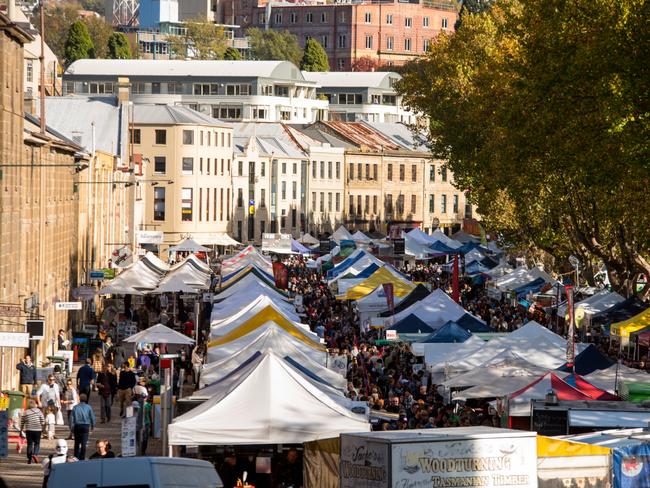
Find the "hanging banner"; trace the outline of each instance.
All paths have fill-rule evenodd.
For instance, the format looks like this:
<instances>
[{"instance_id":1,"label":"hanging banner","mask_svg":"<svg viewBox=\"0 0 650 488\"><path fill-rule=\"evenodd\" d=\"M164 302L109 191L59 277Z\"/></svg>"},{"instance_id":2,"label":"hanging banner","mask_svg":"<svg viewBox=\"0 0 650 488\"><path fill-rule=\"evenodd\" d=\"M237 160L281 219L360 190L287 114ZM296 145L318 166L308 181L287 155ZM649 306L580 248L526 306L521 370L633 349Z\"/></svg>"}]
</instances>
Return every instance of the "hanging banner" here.
<instances>
[{"instance_id":1,"label":"hanging banner","mask_svg":"<svg viewBox=\"0 0 650 488\"><path fill-rule=\"evenodd\" d=\"M566 361L569 368L573 368L575 355L574 334L575 325L574 302L573 285L565 285L565 289L567 297L567 309L569 316L567 339Z\"/></svg>"},{"instance_id":2,"label":"hanging banner","mask_svg":"<svg viewBox=\"0 0 650 488\"><path fill-rule=\"evenodd\" d=\"M288 287L288 269L283 263L279 262L273 262L273 273L275 281L275 286L280 289L286 290Z\"/></svg>"},{"instance_id":3,"label":"hanging banner","mask_svg":"<svg viewBox=\"0 0 650 488\"><path fill-rule=\"evenodd\" d=\"M457 253L454 256L453 264L452 287L452 298L456 303L460 303L459 284L459 257Z\"/></svg>"},{"instance_id":4,"label":"hanging banner","mask_svg":"<svg viewBox=\"0 0 650 488\"><path fill-rule=\"evenodd\" d=\"M384 283L383 285L382 283L384 293L385 293L386 298L387 306L391 313L392 316L394 312L394 287L393 283Z\"/></svg>"}]
</instances>

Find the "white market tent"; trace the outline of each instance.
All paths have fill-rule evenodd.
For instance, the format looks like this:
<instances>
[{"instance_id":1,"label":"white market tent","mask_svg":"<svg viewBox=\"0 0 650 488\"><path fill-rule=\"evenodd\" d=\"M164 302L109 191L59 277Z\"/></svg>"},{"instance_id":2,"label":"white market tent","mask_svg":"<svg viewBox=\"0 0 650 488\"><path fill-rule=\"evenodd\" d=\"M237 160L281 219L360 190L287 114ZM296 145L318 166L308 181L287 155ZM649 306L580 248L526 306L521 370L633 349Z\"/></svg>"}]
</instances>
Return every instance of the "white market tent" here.
<instances>
[{"instance_id":1,"label":"white market tent","mask_svg":"<svg viewBox=\"0 0 650 488\"><path fill-rule=\"evenodd\" d=\"M250 264L256 266L267 273L272 275L272 262L264 256L252 246L248 246L232 257L224 259L221 264L221 274L225 276L242 269Z\"/></svg>"},{"instance_id":2,"label":"white market tent","mask_svg":"<svg viewBox=\"0 0 650 488\"><path fill-rule=\"evenodd\" d=\"M270 353L247 370L247 374L227 390L214 395L210 400L174 420L169 427L169 445L231 445L254 444L291 444L332 437L338 437L341 433L366 432L371 429L366 417L347 410L316 387L274 354Z\"/></svg>"},{"instance_id":3,"label":"white market tent","mask_svg":"<svg viewBox=\"0 0 650 488\"><path fill-rule=\"evenodd\" d=\"M194 340L162 324L156 324L156 325L130 336L124 340L124 342L135 343L165 344L186 345L190 345L194 343Z\"/></svg>"},{"instance_id":4,"label":"white market tent","mask_svg":"<svg viewBox=\"0 0 650 488\"><path fill-rule=\"evenodd\" d=\"M457 249L463 246L463 244L445 235L440 229L436 229L430 236L432 243L439 242L453 249Z\"/></svg>"},{"instance_id":5,"label":"white market tent","mask_svg":"<svg viewBox=\"0 0 650 488\"><path fill-rule=\"evenodd\" d=\"M262 280L253 273L249 273L238 281L219 293L216 297L217 300L222 300L230 297L236 294L240 303L249 303L240 298L240 293L256 291L258 295L261 294L267 294L275 299L283 301L287 301L289 299L284 295L277 291L274 287L264 280Z\"/></svg>"},{"instance_id":6,"label":"white market tent","mask_svg":"<svg viewBox=\"0 0 650 488\"><path fill-rule=\"evenodd\" d=\"M151 291L151 293L183 292L190 293L196 293L200 290L205 290L209 288L210 280L210 270L202 262L192 255L185 260L173 266L167 274L161 280L156 289Z\"/></svg>"},{"instance_id":7,"label":"white market tent","mask_svg":"<svg viewBox=\"0 0 650 488\"><path fill-rule=\"evenodd\" d=\"M232 354L220 354L223 359L205 364L201 370L200 381L200 387L208 385L220 380L242 365L253 355L258 352L263 354L271 351L280 357L287 357L296 362L309 371L321 378L334 387L340 389L342 393L346 393L347 382L346 378L336 372L325 367L326 353L314 349L305 345L282 329L276 326L271 326L252 337L248 337L248 343Z\"/></svg>"},{"instance_id":8,"label":"white market tent","mask_svg":"<svg viewBox=\"0 0 650 488\"><path fill-rule=\"evenodd\" d=\"M519 267L514 271L499 278L495 282L497 287L502 291L514 290L519 287L541 278L547 283L555 283L554 279L539 267L535 267L529 270L524 267Z\"/></svg>"},{"instance_id":9,"label":"white market tent","mask_svg":"<svg viewBox=\"0 0 650 488\"><path fill-rule=\"evenodd\" d=\"M576 314L582 313L585 315L594 315L600 312L607 310L620 302L624 301L624 298L616 292L611 292L607 290L601 290L601 291L579 302L575 303L574 307ZM566 302L558 306L558 316L563 317L567 315L568 304ZM580 309L583 312L579 312Z\"/></svg>"},{"instance_id":10,"label":"white market tent","mask_svg":"<svg viewBox=\"0 0 650 488\"><path fill-rule=\"evenodd\" d=\"M221 322L239 313L242 309L243 304L249 304L253 302L261 296L268 298L275 306L283 311L288 317L292 317L295 322L298 318L293 305L283 300L280 300L272 294L266 290L260 290L253 287L250 291L242 292L233 297L228 298L222 301L213 304L211 316L211 321L216 322Z\"/></svg>"},{"instance_id":11,"label":"white market tent","mask_svg":"<svg viewBox=\"0 0 650 488\"><path fill-rule=\"evenodd\" d=\"M211 250L203 246L198 243L194 240L190 238L186 238L176 245L169 248L168 253L177 252L192 252L190 253L199 252L207 252Z\"/></svg>"},{"instance_id":12,"label":"white market tent","mask_svg":"<svg viewBox=\"0 0 650 488\"><path fill-rule=\"evenodd\" d=\"M492 280L499 278L508 274L514 271L512 267L506 263L500 263L495 267L490 270L484 273L489 276Z\"/></svg>"},{"instance_id":13,"label":"white market tent","mask_svg":"<svg viewBox=\"0 0 650 488\"><path fill-rule=\"evenodd\" d=\"M210 235L200 237L201 244L208 245L213 245L229 247L240 246L243 245L237 241L227 234L222 233Z\"/></svg>"},{"instance_id":14,"label":"white market tent","mask_svg":"<svg viewBox=\"0 0 650 488\"><path fill-rule=\"evenodd\" d=\"M244 323L264 313L266 320L276 319L280 317L287 321L291 322L299 329L313 337L318 337L312 333L307 325L299 323L300 317L294 312L285 312L278 304L267 297L268 296L261 295L247 305L240 309L238 313L224 319L211 318L211 337L222 336L227 334L234 329Z\"/></svg>"},{"instance_id":15,"label":"white market tent","mask_svg":"<svg viewBox=\"0 0 650 488\"><path fill-rule=\"evenodd\" d=\"M320 241L308 233L307 233L303 235L298 239L296 240L302 244L311 245L315 245L320 243Z\"/></svg>"},{"instance_id":16,"label":"white market tent","mask_svg":"<svg viewBox=\"0 0 650 488\"><path fill-rule=\"evenodd\" d=\"M624 383L650 383L650 374L642 370L631 368L622 364L615 364L608 368L603 370L597 370L583 377L595 386L614 394L618 388L619 393L622 391Z\"/></svg>"},{"instance_id":17,"label":"white market tent","mask_svg":"<svg viewBox=\"0 0 650 488\"><path fill-rule=\"evenodd\" d=\"M352 235L345 227L341 226L332 234L331 239L337 243L339 243L343 240L354 240Z\"/></svg>"},{"instance_id":18,"label":"white market tent","mask_svg":"<svg viewBox=\"0 0 650 488\"><path fill-rule=\"evenodd\" d=\"M105 286L99 290L98 294L132 294L139 295L143 292L154 290L162 278L169 269L169 266L164 263L153 254L149 252L140 259L125 269Z\"/></svg>"},{"instance_id":19,"label":"white market tent","mask_svg":"<svg viewBox=\"0 0 650 488\"><path fill-rule=\"evenodd\" d=\"M352 236L353 240L356 242L368 243L372 242L372 239L362 232L360 231L356 231Z\"/></svg>"},{"instance_id":20,"label":"white market tent","mask_svg":"<svg viewBox=\"0 0 650 488\"><path fill-rule=\"evenodd\" d=\"M428 325L434 328L444 325L447 321L456 321L468 312L458 304L448 295L442 289L436 289L426 297L400 312L392 316L394 323L412 314L416 316Z\"/></svg>"},{"instance_id":21,"label":"white market tent","mask_svg":"<svg viewBox=\"0 0 650 488\"><path fill-rule=\"evenodd\" d=\"M412 343L412 347L415 355L424 356L425 364L430 372L434 367L440 365L439 371L444 371L444 364L460 357L468 356L484 347L485 341L473 335L463 343Z\"/></svg>"},{"instance_id":22,"label":"white market tent","mask_svg":"<svg viewBox=\"0 0 650 488\"><path fill-rule=\"evenodd\" d=\"M322 365L326 365L328 353L324 345L315 342L303 335L295 334L273 321L269 320L249 332L242 334L227 341L219 340L215 346L208 345L207 358L209 363L221 361L230 357L243 350L250 350L263 348L265 344L280 344L275 346L279 353L284 352L285 348L292 346L313 361Z\"/></svg>"},{"instance_id":23,"label":"white market tent","mask_svg":"<svg viewBox=\"0 0 650 488\"><path fill-rule=\"evenodd\" d=\"M360 323L364 325L364 322L372 317L376 317L388 308L386 294L382 285L380 285L369 294L355 301L356 307L358 311ZM393 296L394 305L397 306L406 295L402 297L394 295Z\"/></svg>"}]
</instances>

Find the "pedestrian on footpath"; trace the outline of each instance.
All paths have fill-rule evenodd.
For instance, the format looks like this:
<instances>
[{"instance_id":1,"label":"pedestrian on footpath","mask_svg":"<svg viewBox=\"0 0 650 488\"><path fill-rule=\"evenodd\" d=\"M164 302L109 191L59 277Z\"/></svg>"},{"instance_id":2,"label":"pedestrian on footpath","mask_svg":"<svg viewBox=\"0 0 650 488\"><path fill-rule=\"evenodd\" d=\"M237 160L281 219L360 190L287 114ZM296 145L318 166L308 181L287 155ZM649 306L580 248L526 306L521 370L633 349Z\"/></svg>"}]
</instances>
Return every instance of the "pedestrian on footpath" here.
<instances>
[{"instance_id":1,"label":"pedestrian on footpath","mask_svg":"<svg viewBox=\"0 0 650 488\"><path fill-rule=\"evenodd\" d=\"M95 459L116 458L115 453L111 449L111 445L109 441L105 439L100 439L96 441L96 452L91 455L89 459Z\"/></svg>"},{"instance_id":2,"label":"pedestrian on footpath","mask_svg":"<svg viewBox=\"0 0 650 488\"><path fill-rule=\"evenodd\" d=\"M89 358L87 358L84 365L78 370L77 375L77 388L80 395L85 394L87 399L89 399L92 386L96 378L95 372L91 365L93 361Z\"/></svg>"},{"instance_id":3,"label":"pedestrian on footpath","mask_svg":"<svg viewBox=\"0 0 650 488\"><path fill-rule=\"evenodd\" d=\"M38 457L40 450L40 441L45 421L42 411L39 409L35 400L30 399L28 403L28 407L21 419L21 431L24 432L27 440L27 461L29 465L33 462L39 463Z\"/></svg>"},{"instance_id":4,"label":"pedestrian on footpath","mask_svg":"<svg viewBox=\"0 0 650 488\"><path fill-rule=\"evenodd\" d=\"M136 384L136 373L125 363L121 372L120 371L118 386L118 398L120 406L120 417L124 417L125 411L125 407L131 405L132 391Z\"/></svg>"},{"instance_id":5,"label":"pedestrian on footpath","mask_svg":"<svg viewBox=\"0 0 650 488\"><path fill-rule=\"evenodd\" d=\"M71 424L74 434L74 456L81 461L85 459L86 450L89 434L94 428L96 423L96 418L91 406L87 404L88 398L83 392L80 396L80 403L76 405L73 409L71 417Z\"/></svg>"},{"instance_id":6,"label":"pedestrian on footpath","mask_svg":"<svg viewBox=\"0 0 650 488\"><path fill-rule=\"evenodd\" d=\"M20 371L20 391L28 398L32 396L32 392L36 383L36 370L35 366L32 362L30 355L26 355L16 367L16 369Z\"/></svg>"},{"instance_id":7,"label":"pedestrian on footpath","mask_svg":"<svg viewBox=\"0 0 650 488\"><path fill-rule=\"evenodd\" d=\"M74 457L68 454L68 447L66 441L62 439L58 439L55 448L55 452L46 457L41 463L44 471L43 488L46 488L48 483L49 477L51 473L53 465L58 464L79 461Z\"/></svg>"},{"instance_id":8,"label":"pedestrian on footpath","mask_svg":"<svg viewBox=\"0 0 650 488\"><path fill-rule=\"evenodd\" d=\"M111 363L107 363L104 367L104 369L98 376L97 381L97 385L100 402L100 413L101 423L110 422L111 418L111 410L115 394L117 393L117 389L118 383L116 374Z\"/></svg>"},{"instance_id":9,"label":"pedestrian on footpath","mask_svg":"<svg viewBox=\"0 0 650 488\"><path fill-rule=\"evenodd\" d=\"M61 405L61 394L59 384L56 383L54 375L48 375L46 382L41 385L36 394L36 398L38 399L40 406L43 409L43 413L46 414L46 410L50 407L54 408L55 415Z\"/></svg>"},{"instance_id":10,"label":"pedestrian on footpath","mask_svg":"<svg viewBox=\"0 0 650 488\"><path fill-rule=\"evenodd\" d=\"M67 421L69 428L69 435L67 439L70 440L73 438L73 433L72 428L70 422L72 411L75 405L79 404L79 395L71 379L68 379L66 385L61 402L66 411L67 417Z\"/></svg>"}]
</instances>

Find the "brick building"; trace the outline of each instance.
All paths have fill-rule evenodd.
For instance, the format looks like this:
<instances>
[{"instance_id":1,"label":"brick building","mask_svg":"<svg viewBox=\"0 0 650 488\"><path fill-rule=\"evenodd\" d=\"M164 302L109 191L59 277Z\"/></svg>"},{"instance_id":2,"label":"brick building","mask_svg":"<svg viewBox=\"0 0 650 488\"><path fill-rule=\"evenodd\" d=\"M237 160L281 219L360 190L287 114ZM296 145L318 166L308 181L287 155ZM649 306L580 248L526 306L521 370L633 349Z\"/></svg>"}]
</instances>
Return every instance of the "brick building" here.
<instances>
[{"instance_id":1,"label":"brick building","mask_svg":"<svg viewBox=\"0 0 650 488\"><path fill-rule=\"evenodd\" d=\"M220 22L238 24L243 30L252 27L288 30L296 36L303 47L308 38L315 38L326 49L332 70L341 71L353 70L356 62L361 58L369 57L384 65L399 65L425 52L431 39L442 32L452 32L457 18L457 3L452 0L411 0L407 3L402 0L370 0L351 3L318 3L309 1L293 2L269 2L265 0L241 0L236 2L224 1L218 10L221 14Z\"/></svg>"}]
</instances>

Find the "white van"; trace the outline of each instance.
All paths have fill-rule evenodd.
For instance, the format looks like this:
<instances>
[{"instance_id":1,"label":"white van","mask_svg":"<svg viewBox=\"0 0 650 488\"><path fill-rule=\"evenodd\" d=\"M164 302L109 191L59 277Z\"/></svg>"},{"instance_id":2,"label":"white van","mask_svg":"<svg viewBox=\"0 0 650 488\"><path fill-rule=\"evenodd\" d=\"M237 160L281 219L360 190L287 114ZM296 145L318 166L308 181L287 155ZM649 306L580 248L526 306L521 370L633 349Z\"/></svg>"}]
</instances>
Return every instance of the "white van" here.
<instances>
[{"instance_id":1,"label":"white van","mask_svg":"<svg viewBox=\"0 0 650 488\"><path fill-rule=\"evenodd\" d=\"M82 461L71 463L54 464L48 483L47 488L223 488L223 484L213 465L207 461L182 458L154 457L128 457Z\"/></svg>"}]
</instances>

